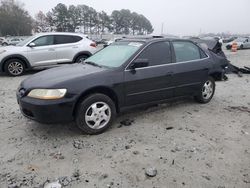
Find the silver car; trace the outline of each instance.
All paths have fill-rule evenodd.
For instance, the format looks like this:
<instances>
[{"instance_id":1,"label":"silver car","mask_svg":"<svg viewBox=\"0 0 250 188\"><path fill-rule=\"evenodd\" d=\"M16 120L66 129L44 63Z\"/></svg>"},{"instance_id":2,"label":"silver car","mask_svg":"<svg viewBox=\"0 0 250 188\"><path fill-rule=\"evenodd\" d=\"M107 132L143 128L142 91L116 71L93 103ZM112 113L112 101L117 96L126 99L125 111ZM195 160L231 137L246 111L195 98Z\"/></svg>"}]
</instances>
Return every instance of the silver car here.
<instances>
[{"instance_id":1,"label":"silver car","mask_svg":"<svg viewBox=\"0 0 250 188\"><path fill-rule=\"evenodd\" d=\"M92 41L86 38L85 35L73 33L43 33L30 37L14 46L0 47L0 71L5 72L12 76L18 76L24 73L26 70L35 68L55 66L60 64L67 63L83 62L87 58L93 54L96 50L96 44Z\"/></svg>"},{"instance_id":2,"label":"silver car","mask_svg":"<svg viewBox=\"0 0 250 188\"><path fill-rule=\"evenodd\" d=\"M4 38L1 44L2 46L15 45L21 42L22 41L24 40L21 38L6 38L5 40Z\"/></svg>"},{"instance_id":3,"label":"silver car","mask_svg":"<svg viewBox=\"0 0 250 188\"><path fill-rule=\"evenodd\" d=\"M250 39L248 38L239 38L235 39L235 40L231 42L226 44L226 47L229 51L232 47L233 43L236 43L237 44L237 48L240 49L245 49L250 48Z\"/></svg>"}]
</instances>

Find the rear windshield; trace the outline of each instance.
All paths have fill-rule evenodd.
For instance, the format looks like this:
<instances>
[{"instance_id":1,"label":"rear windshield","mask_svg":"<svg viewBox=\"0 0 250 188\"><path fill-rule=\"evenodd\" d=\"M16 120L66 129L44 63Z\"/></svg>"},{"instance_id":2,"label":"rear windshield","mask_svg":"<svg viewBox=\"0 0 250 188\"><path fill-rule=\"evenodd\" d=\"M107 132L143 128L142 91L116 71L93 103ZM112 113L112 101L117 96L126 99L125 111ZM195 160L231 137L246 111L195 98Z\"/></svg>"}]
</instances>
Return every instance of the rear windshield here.
<instances>
[{"instance_id":1,"label":"rear windshield","mask_svg":"<svg viewBox=\"0 0 250 188\"><path fill-rule=\"evenodd\" d=\"M95 54L86 60L86 62L92 62L101 66L109 67L113 68L115 67L119 67L123 64L141 47L143 43L137 42L116 42L100 51Z\"/></svg>"}]
</instances>

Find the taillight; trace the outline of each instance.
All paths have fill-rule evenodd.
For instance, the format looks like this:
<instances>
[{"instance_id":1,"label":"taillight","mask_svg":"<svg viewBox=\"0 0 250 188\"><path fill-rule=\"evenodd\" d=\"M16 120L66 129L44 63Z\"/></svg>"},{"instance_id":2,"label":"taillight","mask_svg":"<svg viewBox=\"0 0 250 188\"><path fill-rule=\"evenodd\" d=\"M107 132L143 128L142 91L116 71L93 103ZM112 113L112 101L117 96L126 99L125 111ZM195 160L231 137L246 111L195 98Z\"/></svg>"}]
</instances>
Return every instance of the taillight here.
<instances>
[{"instance_id":1,"label":"taillight","mask_svg":"<svg viewBox=\"0 0 250 188\"><path fill-rule=\"evenodd\" d=\"M96 48L97 47L96 43L91 43L90 45L91 47L95 47Z\"/></svg>"}]
</instances>

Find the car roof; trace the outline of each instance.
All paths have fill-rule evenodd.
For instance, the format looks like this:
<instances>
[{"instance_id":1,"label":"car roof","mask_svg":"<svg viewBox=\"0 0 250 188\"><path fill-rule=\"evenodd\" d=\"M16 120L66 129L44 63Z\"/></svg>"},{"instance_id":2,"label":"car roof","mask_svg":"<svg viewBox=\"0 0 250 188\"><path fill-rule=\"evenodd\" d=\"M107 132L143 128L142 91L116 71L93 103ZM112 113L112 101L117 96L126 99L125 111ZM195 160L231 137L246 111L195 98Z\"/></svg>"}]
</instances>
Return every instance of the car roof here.
<instances>
[{"instance_id":1,"label":"car roof","mask_svg":"<svg viewBox=\"0 0 250 188\"><path fill-rule=\"evenodd\" d=\"M191 41L192 43L192 40L186 39L174 38L170 37L158 36L137 36L133 37L122 37L120 41L125 41L130 42L128 41L135 42L140 42L147 43L161 41L177 41L175 40L184 41Z\"/></svg>"},{"instance_id":2,"label":"car roof","mask_svg":"<svg viewBox=\"0 0 250 188\"><path fill-rule=\"evenodd\" d=\"M35 35L37 36L52 35L68 35L81 36L86 38L88 36L80 33L66 32L42 32L44 33L39 33Z\"/></svg>"}]
</instances>

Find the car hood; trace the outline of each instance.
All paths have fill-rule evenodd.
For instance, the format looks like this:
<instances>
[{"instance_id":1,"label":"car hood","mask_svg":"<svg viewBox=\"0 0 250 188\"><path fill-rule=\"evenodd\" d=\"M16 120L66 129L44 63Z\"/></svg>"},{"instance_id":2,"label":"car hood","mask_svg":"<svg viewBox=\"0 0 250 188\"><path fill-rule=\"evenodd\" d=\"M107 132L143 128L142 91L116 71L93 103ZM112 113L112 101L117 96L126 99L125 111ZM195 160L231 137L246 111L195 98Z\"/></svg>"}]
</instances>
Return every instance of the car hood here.
<instances>
[{"instance_id":1,"label":"car hood","mask_svg":"<svg viewBox=\"0 0 250 188\"><path fill-rule=\"evenodd\" d=\"M22 46L2 46L0 49L3 50L9 51L16 50L23 48Z\"/></svg>"},{"instance_id":2,"label":"car hood","mask_svg":"<svg viewBox=\"0 0 250 188\"><path fill-rule=\"evenodd\" d=\"M3 46L1 47L0 48L0 52L2 51L6 51L0 55L6 56L14 54L21 52L27 51L26 50L26 48L19 46Z\"/></svg>"},{"instance_id":3,"label":"car hood","mask_svg":"<svg viewBox=\"0 0 250 188\"><path fill-rule=\"evenodd\" d=\"M26 88L24 89L41 88L54 88L58 86L60 87L64 83L68 81L83 77L96 73L101 72L106 70L106 68L103 68L85 64L74 64L72 65L65 65L61 67L49 69L36 74L28 78L22 82L21 87Z\"/></svg>"}]
</instances>

